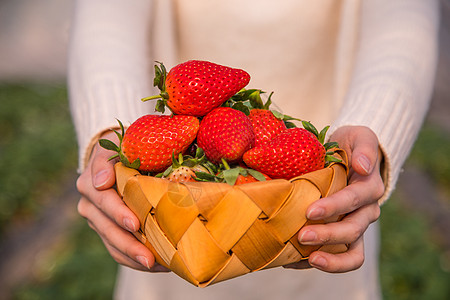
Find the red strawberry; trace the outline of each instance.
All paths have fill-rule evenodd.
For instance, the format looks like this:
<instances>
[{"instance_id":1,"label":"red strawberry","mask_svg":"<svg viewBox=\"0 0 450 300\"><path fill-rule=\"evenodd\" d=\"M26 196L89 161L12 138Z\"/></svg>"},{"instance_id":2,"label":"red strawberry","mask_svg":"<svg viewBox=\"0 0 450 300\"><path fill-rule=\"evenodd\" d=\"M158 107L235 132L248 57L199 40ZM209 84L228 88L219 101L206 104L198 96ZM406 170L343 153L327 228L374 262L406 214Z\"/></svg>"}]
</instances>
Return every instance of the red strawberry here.
<instances>
[{"instance_id":1,"label":"red strawberry","mask_svg":"<svg viewBox=\"0 0 450 300\"><path fill-rule=\"evenodd\" d=\"M262 146L269 142L276 136L280 133L287 129L287 128L284 122L273 114L272 111L265 109L251 109L249 115L255 134L255 147Z\"/></svg>"},{"instance_id":2,"label":"red strawberry","mask_svg":"<svg viewBox=\"0 0 450 300\"><path fill-rule=\"evenodd\" d=\"M244 167L239 165L231 167L230 166L225 159L222 159L222 166L221 164L222 169L216 176L216 181L221 182L225 182L231 185L239 185L253 182L271 180L268 176L259 172L255 170Z\"/></svg>"},{"instance_id":3,"label":"red strawberry","mask_svg":"<svg viewBox=\"0 0 450 300\"><path fill-rule=\"evenodd\" d=\"M122 134L117 133L121 142L119 147L107 140L100 140L100 145L107 149L117 151L117 155L126 166L132 167L144 172L159 172L165 170L172 162L172 154L177 155L185 151L195 139L199 126L199 121L196 117L188 116L144 115L131 124L124 134L124 130L121 122Z\"/></svg>"},{"instance_id":4,"label":"red strawberry","mask_svg":"<svg viewBox=\"0 0 450 300\"><path fill-rule=\"evenodd\" d=\"M157 111L164 112L164 107L167 105L173 113L178 114L197 116L204 116L213 109L220 106L228 99L248 84L250 80L250 75L243 70L220 65L206 61L191 60L180 64L172 68L167 75L164 65L160 62L160 67L155 66L155 78L154 85L159 87L161 91L160 95L144 98L143 101L161 98L156 107Z\"/></svg>"},{"instance_id":5,"label":"red strawberry","mask_svg":"<svg viewBox=\"0 0 450 300\"><path fill-rule=\"evenodd\" d=\"M243 154L253 146L255 141L255 137L250 120L243 112L227 107L220 107L215 109L205 116L201 122L197 138L198 146L203 149L209 160L214 163L220 163L222 158L232 163L241 161Z\"/></svg>"},{"instance_id":6,"label":"red strawberry","mask_svg":"<svg viewBox=\"0 0 450 300\"><path fill-rule=\"evenodd\" d=\"M244 175L240 174L237 178L235 184L236 185L246 184L248 183L260 181L263 181L254 177L254 176L249 173L246 175ZM270 180L271 178L264 174L260 173L261 174L262 174L265 179L264 182L266 180ZM254 169L253 171L255 171Z\"/></svg>"},{"instance_id":7,"label":"red strawberry","mask_svg":"<svg viewBox=\"0 0 450 300\"><path fill-rule=\"evenodd\" d=\"M290 128L281 133L268 143L262 146L253 148L244 154L243 160L249 167L266 174L272 178L279 178L290 179L303 174L324 168L325 163L326 149L315 135L306 129L300 128Z\"/></svg>"},{"instance_id":8,"label":"red strawberry","mask_svg":"<svg viewBox=\"0 0 450 300\"><path fill-rule=\"evenodd\" d=\"M296 120L301 121L301 120L288 116L274 110L269 110L269 108L272 103L271 97L273 93L269 95L267 100L264 104L261 98L261 94L265 93L263 90L253 89L247 90L243 89L231 98L226 105L228 106L242 111L249 116L254 130L256 139L255 142L255 147L261 146L289 127L296 127L294 123L290 122L292 120Z\"/></svg>"}]
</instances>

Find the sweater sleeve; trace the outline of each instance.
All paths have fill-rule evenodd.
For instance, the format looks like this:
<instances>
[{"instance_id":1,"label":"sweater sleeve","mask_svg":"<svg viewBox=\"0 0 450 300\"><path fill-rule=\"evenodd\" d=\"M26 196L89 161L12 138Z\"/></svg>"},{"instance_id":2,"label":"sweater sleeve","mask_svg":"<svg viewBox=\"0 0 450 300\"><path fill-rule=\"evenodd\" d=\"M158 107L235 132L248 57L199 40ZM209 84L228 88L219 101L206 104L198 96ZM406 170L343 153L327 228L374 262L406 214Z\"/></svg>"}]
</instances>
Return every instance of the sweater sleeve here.
<instances>
[{"instance_id":1,"label":"sweater sleeve","mask_svg":"<svg viewBox=\"0 0 450 300\"><path fill-rule=\"evenodd\" d=\"M363 0L360 40L354 72L342 110L330 129L330 134L339 127L349 125L360 125L369 127L377 134L384 157L383 176L386 190L379 203L383 203L392 193L402 167L413 145L425 117L431 98L437 59L438 43L439 3L434 0L401 0L397 1L387 0Z\"/></svg>"},{"instance_id":2,"label":"sweater sleeve","mask_svg":"<svg viewBox=\"0 0 450 300\"><path fill-rule=\"evenodd\" d=\"M79 0L75 3L68 58L68 80L70 104L79 146L79 167L80 171L84 168L94 145L98 138L104 131L118 126L117 119L121 120L125 126L147 111L153 111L154 107L149 103L141 103L141 98L151 95L152 89L152 62L150 50L152 1L148 0L134 0L132 6L128 1L116 0Z\"/></svg>"}]
</instances>

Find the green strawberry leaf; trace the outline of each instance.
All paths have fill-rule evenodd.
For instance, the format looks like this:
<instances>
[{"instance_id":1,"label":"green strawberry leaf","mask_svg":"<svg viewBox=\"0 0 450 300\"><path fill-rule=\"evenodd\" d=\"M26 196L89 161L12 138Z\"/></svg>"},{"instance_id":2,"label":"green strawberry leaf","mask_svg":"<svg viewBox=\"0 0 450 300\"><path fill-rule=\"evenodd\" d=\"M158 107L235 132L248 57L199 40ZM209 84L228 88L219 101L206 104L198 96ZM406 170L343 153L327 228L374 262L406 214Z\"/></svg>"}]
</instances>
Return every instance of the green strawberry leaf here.
<instances>
[{"instance_id":1,"label":"green strawberry leaf","mask_svg":"<svg viewBox=\"0 0 450 300\"><path fill-rule=\"evenodd\" d=\"M274 110L270 110L277 119L284 121L285 124L290 123L294 124L293 128L294 127L298 127L292 122L289 122L294 120L297 121L302 121L301 119L295 118L288 115L282 114L281 112ZM291 126L290 128L292 128Z\"/></svg>"},{"instance_id":2,"label":"green strawberry leaf","mask_svg":"<svg viewBox=\"0 0 450 300\"><path fill-rule=\"evenodd\" d=\"M194 167L194 166L198 165L198 160L193 158L189 158L185 160L184 160L182 164L182 166L184 166L190 168Z\"/></svg>"},{"instance_id":3,"label":"green strawberry leaf","mask_svg":"<svg viewBox=\"0 0 450 300\"><path fill-rule=\"evenodd\" d=\"M159 64L159 66L155 64L154 70L155 68L154 86L159 88L161 92L164 92L165 90L165 82L167 74L166 68L165 67L163 63L157 61L155 62Z\"/></svg>"},{"instance_id":4,"label":"green strawberry leaf","mask_svg":"<svg viewBox=\"0 0 450 300\"><path fill-rule=\"evenodd\" d=\"M199 181L204 181L213 182L217 181L217 177L216 176L206 172L196 171L195 173L196 177L195 179Z\"/></svg>"},{"instance_id":5,"label":"green strawberry leaf","mask_svg":"<svg viewBox=\"0 0 450 300\"><path fill-rule=\"evenodd\" d=\"M195 158L201 159L205 156L204 151L202 148L198 147L196 149Z\"/></svg>"},{"instance_id":6,"label":"green strawberry leaf","mask_svg":"<svg viewBox=\"0 0 450 300\"><path fill-rule=\"evenodd\" d=\"M140 159L138 158L132 162L129 166L130 168L137 169L139 168L141 163L140 164Z\"/></svg>"},{"instance_id":7,"label":"green strawberry leaf","mask_svg":"<svg viewBox=\"0 0 450 300\"><path fill-rule=\"evenodd\" d=\"M263 109L269 110L269 108L272 103L272 102L271 98L274 92L271 92L269 96L267 101L266 102L263 107Z\"/></svg>"},{"instance_id":8,"label":"green strawberry leaf","mask_svg":"<svg viewBox=\"0 0 450 300\"><path fill-rule=\"evenodd\" d=\"M266 180L265 176L261 173L253 169L247 169L248 173L252 176L259 181L264 181Z\"/></svg>"},{"instance_id":9,"label":"green strawberry leaf","mask_svg":"<svg viewBox=\"0 0 450 300\"><path fill-rule=\"evenodd\" d=\"M158 87L161 91L162 83L161 85L162 79L162 72L159 66L155 65L154 67L155 75L153 83L153 86Z\"/></svg>"},{"instance_id":10,"label":"green strawberry leaf","mask_svg":"<svg viewBox=\"0 0 450 300\"><path fill-rule=\"evenodd\" d=\"M206 161L206 162L202 164L210 173L211 174L215 174L217 173L219 169L218 166L217 166L211 162L210 161Z\"/></svg>"},{"instance_id":11,"label":"green strawberry leaf","mask_svg":"<svg viewBox=\"0 0 450 300\"><path fill-rule=\"evenodd\" d=\"M274 110L270 110L275 117L280 120L284 120L285 115L278 111Z\"/></svg>"},{"instance_id":12,"label":"green strawberry leaf","mask_svg":"<svg viewBox=\"0 0 450 300\"><path fill-rule=\"evenodd\" d=\"M305 129L309 131L315 135L317 137L319 136L319 132L317 130L310 122L306 121L302 121L302 124L304 128Z\"/></svg>"},{"instance_id":13,"label":"green strawberry leaf","mask_svg":"<svg viewBox=\"0 0 450 300\"><path fill-rule=\"evenodd\" d=\"M244 103L240 102L236 102L236 103L232 105L232 108L238 110L242 112L248 116L250 114L250 110L249 109Z\"/></svg>"},{"instance_id":14,"label":"green strawberry leaf","mask_svg":"<svg viewBox=\"0 0 450 300\"><path fill-rule=\"evenodd\" d=\"M342 160L335 157L331 155L326 155L325 158L325 166L327 166L331 163L336 162L342 162Z\"/></svg>"},{"instance_id":15,"label":"green strawberry leaf","mask_svg":"<svg viewBox=\"0 0 450 300\"><path fill-rule=\"evenodd\" d=\"M261 95L261 90L256 90L247 97L249 97L249 101L252 107L252 108L256 108L260 109L264 107L264 105L261 98L260 93Z\"/></svg>"},{"instance_id":16,"label":"green strawberry leaf","mask_svg":"<svg viewBox=\"0 0 450 300\"><path fill-rule=\"evenodd\" d=\"M165 100L161 99L157 101L155 107L155 111L157 111L163 113L165 112L166 102Z\"/></svg>"},{"instance_id":17,"label":"green strawberry leaf","mask_svg":"<svg viewBox=\"0 0 450 300\"><path fill-rule=\"evenodd\" d=\"M250 95L258 91L265 93L257 89L243 89L231 97L231 100L238 102L241 101L246 101L250 99Z\"/></svg>"},{"instance_id":18,"label":"green strawberry leaf","mask_svg":"<svg viewBox=\"0 0 450 300\"><path fill-rule=\"evenodd\" d=\"M181 153L180 153L178 161L175 156L175 152L173 150L172 155L172 165L175 169L180 167L181 166L183 162L183 158Z\"/></svg>"},{"instance_id":19,"label":"green strawberry leaf","mask_svg":"<svg viewBox=\"0 0 450 300\"><path fill-rule=\"evenodd\" d=\"M227 183L230 185L234 185L240 172L239 168L235 168L231 169L228 169L223 171L223 177L226 183Z\"/></svg>"},{"instance_id":20,"label":"green strawberry leaf","mask_svg":"<svg viewBox=\"0 0 450 300\"><path fill-rule=\"evenodd\" d=\"M125 131L123 123L118 119L115 119L118 121L121 131L120 135L121 135L120 139L121 141L124 135L125 135Z\"/></svg>"},{"instance_id":21,"label":"green strawberry leaf","mask_svg":"<svg viewBox=\"0 0 450 300\"><path fill-rule=\"evenodd\" d=\"M296 128L297 126L295 123L287 121L284 121L285 124L287 128Z\"/></svg>"},{"instance_id":22,"label":"green strawberry leaf","mask_svg":"<svg viewBox=\"0 0 450 300\"><path fill-rule=\"evenodd\" d=\"M324 127L321 131L318 136L318 138L321 144L324 144L325 139L326 135L327 132L330 126L325 126L327 127Z\"/></svg>"},{"instance_id":23,"label":"green strawberry leaf","mask_svg":"<svg viewBox=\"0 0 450 300\"><path fill-rule=\"evenodd\" d=\"M239 173L241 175L246 177L249 174L247 169L246 168L238 167Z\"/></svg>"},{"instance_id":24,"label":"green strawberry leaf","mask_svg":"<svg viewBox=\"0 0 450 300\"><path fill-rule=\"evenodd\" d=\"M100 139L99 142L100 146L107 150L115 151L116 152L120 152L120 148L113 142L107 139Z\"/></svg>"},{"instance_id":25,"label":"green strawberry leaf","mask_svg":"<svg viewBox=\"0 0 450 300\"><path fill-rule=\"evenodd\" d=\"M174 167L170 166L163 172L159 174L162 174L162 177L167 177L172 173L173 169L173 168Z\"/></svg>"},{"instance_id":26,"label":"green strawberry leaf","mask_svg":"<svg viewBox=\"0 0 450 300\"><path fill-rule=\"evenodd\" d=\"M325 149L327 150L335 148L339 148L339 146L337 142L328 142L324 144Z\"/></svg>"}]
</instances>

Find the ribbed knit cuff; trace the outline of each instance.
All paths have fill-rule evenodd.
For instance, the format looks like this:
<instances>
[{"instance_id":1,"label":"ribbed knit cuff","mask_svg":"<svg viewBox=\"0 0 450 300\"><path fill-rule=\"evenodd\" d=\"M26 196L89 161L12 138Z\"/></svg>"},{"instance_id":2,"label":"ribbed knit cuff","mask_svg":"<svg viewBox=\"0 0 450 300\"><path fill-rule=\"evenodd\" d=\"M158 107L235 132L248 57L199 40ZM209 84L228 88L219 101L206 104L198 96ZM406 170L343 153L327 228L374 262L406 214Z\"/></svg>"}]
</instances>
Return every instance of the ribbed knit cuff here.
<instances>
[{"instance_id":1,"label":"ribbed knit cuff","mask_svg":"<svg viewBox=\"0 0 450 300\"><path fill-rule=\"evenodd\" d=\"M149 90L146 88L128 85L111 81L112 82L104 82L87 89L89 93L85 95L79 95L76 97L84 97L88 100L77 103L73 102L72 105L80 105L76 108L72 108L72 115L74 120L77 125L77 136L79 148L79 172L82 172L86 166L93 148L101 135L107 131L118 127L118 120L120 120L126 127L142 115L154 112L154 102L149 102L144 103L139 100L150 94L143 94L142 90Z\"/></svg>"},{"instance_id":2,"label":"ribbed knit cuff","mask_svg":"<svg viewBox=\"0 0 450 300\"><path fill-rule=\"evenodd\" d=\"M351 95L342 109L340 116L336 119L329 131L330 136L337 128L344 126L365 126L371 129L377 136L379 141L379 145L384 157L383 161L382 172L383 180L386 186L384 195L379 200L380 205L391 195L401 171L401 167L409 154L411 148L417 137L418 132L423 122L426 110L418 106L425 104L414 101L410 101L413 96L404 94L394 90L390 87L383 88L383 86L377 85L378 86L368 87L358 91ZM358 103L367 103L370 105L358 105ZM411 103L415 103L416 106L412 107Z\"/></svg>"}]
</instances>

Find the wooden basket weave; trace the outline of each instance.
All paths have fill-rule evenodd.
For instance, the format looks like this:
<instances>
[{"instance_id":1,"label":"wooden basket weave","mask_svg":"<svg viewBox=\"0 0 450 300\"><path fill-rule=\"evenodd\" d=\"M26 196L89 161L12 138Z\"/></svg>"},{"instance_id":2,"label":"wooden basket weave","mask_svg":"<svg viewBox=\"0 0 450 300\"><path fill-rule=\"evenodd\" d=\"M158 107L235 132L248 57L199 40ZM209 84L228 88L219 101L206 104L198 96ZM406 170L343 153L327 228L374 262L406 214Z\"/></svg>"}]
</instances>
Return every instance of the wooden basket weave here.
<instances>
[{"instance_id":1,"label":"wooden basket weave","mask_svg":"<svg viewBox=\"0 0 450 300\"><path fill-rule=\"evenodd\" d=\"M306 174L288 181L279 179L233 186L223 183L194 182L184 183L172 183L167 180L141 175L135 170L127 168L120 163L116 164L117 188L123 200L139 219L141 226L139 232L134 235L153 252L158 263L168 268L192 284L202 287L258 270L276 267L307 259L310 253L318 249L334 253L346 251L347 245L308 246L300 245L297 240L297 233L306 224L311 222L306 220L305 211L310 204L345 187L347 183L347 158L344 151L338 150L335 155L342 159L342 163L334 163L324 169ZM321 221L334 222L338 218Z\"/></svg>"}]
</instances>

